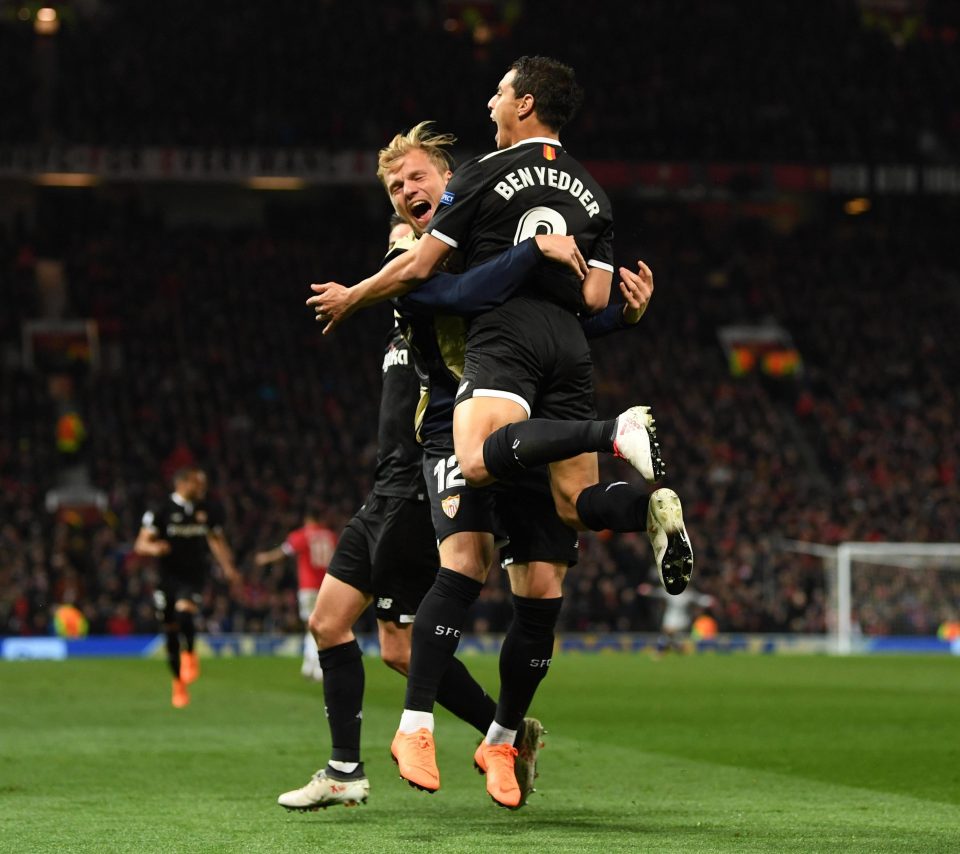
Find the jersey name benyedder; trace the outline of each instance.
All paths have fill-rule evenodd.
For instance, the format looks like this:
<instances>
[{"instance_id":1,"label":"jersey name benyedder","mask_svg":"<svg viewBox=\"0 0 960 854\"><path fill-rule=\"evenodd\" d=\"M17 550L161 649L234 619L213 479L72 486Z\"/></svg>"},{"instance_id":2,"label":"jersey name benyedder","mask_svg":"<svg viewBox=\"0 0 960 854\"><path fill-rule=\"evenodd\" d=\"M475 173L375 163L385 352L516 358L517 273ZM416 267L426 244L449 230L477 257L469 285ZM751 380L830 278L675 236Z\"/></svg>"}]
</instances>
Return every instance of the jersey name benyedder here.
<instances>
[{"instance_id":1,"label":"jersey name benyedder","mask_svg":"<svg viewBox=\"0 0 960 854\"><path fill-rule=\"evenodd\" d=\"M613 228L612 209L604 191L582 165L564 151L557 141L537 138L472 160L460 167L450 181L427 232L463 253L469 269L530 237L540 234L572 234L588 265L613 272ZM553 301L575 312L582 307L581 282L562 265L545 264L533 271L520 293Z\"/></svg>"}]
</instances>

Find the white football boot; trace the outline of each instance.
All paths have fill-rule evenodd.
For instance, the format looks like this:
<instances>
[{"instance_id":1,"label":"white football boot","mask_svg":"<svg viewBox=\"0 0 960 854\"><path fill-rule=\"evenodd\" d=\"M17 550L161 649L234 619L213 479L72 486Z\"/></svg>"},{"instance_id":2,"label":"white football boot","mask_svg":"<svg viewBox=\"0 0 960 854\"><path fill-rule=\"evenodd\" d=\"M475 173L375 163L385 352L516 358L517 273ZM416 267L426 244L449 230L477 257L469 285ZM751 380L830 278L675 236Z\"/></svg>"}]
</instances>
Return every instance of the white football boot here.
<instances>
[{"instance_id":1,"label":"white football boot","mask_svg":"<svg viewBox=\"0 0 960 854\"><path fill-rule=\"evenodd\" d=\"M683 592L690 580L693 569L693 548L684 525L680 499L672 489L660 488L651 494L648 505L647 531L654 553L656 563L663 587L671 596Z\"/></svg>"},{"instance_id":2,"label":"white football boot","mask_svg":"<svg viewBox=\"0 0 960 854\"><path fill-rule=\"evenodd\" d=\"M347 780L340 780L327 776L327 769L320 769L304 787L281 794L278 798L278 804L289 810L307 811L327 808L334 805L354 806L367 802L370 788L369 781L365 776Z\"/></svg>"},{"instance_id":3,"label":"white football boot","mask_svg":"<svg viewBox=\"0 0 960 854\"><path fill-rule=\"evenodd\" d=\"M541 739L546 731L539 720L529 717L524 719L521 729L514 769L517 782L521 792L520 806L525 805L530 794L535 791L535 780L538 775L537 763L540 750L544 745Z\"/></svg>"},{"instance_id":4,"label":"white football boot","mask_svg":"<svg viewBox=\"0 0 960 854\"><path fill-rule=\"evenodd\" d=\"M619 415L616 422L616 431L613 448L615 456L627 460L641 475L648 482L657 482L666 472L661 458L654 420L648 406L634 406Z\"/></svg>"}]
</instances>

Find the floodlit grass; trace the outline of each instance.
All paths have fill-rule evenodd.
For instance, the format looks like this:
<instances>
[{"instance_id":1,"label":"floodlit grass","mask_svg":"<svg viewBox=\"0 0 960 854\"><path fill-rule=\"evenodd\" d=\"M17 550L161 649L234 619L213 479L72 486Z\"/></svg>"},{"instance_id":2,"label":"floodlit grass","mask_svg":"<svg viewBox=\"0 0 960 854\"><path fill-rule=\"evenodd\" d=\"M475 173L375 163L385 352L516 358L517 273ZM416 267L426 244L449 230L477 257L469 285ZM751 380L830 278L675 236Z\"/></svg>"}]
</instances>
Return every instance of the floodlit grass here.
<instances>
[{"instance_id":1,"label":"floodlit grass","mask_svg":"<svg viewBox=\"0 0 960 854\"><path fill-rule=\"evenodd\" d=\"M703 655L654 661L644 655L560 655L531 710L548 728L538 791L520 812L501 810L489 800L470 760L478 735L443 712L437 732L443 788L432 797L400 783L387 751L402 705L402 679L368 658L363 751L372 791L368 805L302 814L286 812L274 803L279 792L302 785L326 761L329 743L320 687L301 681L294 659L208 659L187 710L170 708L168 676L161 661L89 660L0 663L0 852L484 852L845 852L960 852L960 660L945 658L849 658ZM496 659L468 657L470 668L491 691L496 685Z\"/></svg>"}]
</instances>

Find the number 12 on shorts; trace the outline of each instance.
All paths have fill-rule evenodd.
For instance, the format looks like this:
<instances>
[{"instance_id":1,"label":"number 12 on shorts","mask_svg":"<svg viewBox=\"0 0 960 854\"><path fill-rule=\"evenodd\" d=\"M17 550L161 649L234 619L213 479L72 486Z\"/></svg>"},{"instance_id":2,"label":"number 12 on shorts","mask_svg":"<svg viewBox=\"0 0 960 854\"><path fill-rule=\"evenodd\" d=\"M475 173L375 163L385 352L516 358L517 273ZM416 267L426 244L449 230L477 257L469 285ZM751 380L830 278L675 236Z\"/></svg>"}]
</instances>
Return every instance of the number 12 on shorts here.
<instances>
[{"instance_id":1,"label":"number 12 on shorts","mask_svg":"<svg viewBox=\"0 0 960 854\"><path fill-rule=\"evenodd\" d=\"M461 477L461 471L455 455L450 455L446 460L442 458L438 460L433 472L437 479L437 489L438 493L466 485L465 479Z\"/></svg>"}]
</instances>

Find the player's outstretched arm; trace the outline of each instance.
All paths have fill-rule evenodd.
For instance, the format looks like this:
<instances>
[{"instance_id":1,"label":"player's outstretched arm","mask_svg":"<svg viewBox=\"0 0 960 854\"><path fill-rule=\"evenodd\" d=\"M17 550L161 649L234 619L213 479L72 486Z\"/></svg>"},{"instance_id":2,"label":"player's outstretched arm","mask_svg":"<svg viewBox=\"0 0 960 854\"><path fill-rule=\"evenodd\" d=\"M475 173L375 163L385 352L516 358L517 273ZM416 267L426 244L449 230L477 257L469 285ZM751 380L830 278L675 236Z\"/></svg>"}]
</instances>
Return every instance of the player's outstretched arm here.
<instances>
[{"instance_id":1,"label":"player's outstretched arm","mask_svg":"<svg viewBox=\"0 0 960 854\"><path fill-rule=\"evenodd\" d=\"M329 333L351 314L357 310L390 298L403 295L433 274L451 251L451 247L442 241L426 234L412 249L399 255L381 268L378 272L351 288L332 282L310 285L317 295L308 299L306 303L314 308L318 320L326 323L322 334Z\"/></svg>"},{"instance_id":2,"label":"player's outstretched arm","mask_svg":"<svg viewBox=\"0 0 960 854\"><path fill-rule=\"evenodd\" d=\"M618 284L626 302L610 305L602 311L580 319L587 338L601 337L615 331L624 329L637 323L645 311L653 292L653 276L648 266L638 260L638 272L634 272L624 267L619 268L621 278Z\"/></svg>"},{"instance_id":3,"label":"player's outstretched arm","mask_svg":"<svg viewBox=\"0 0 960 854\"><path fill-rule=\"evenodd\" d=\"M274 548L258 552L254 555L254 562L257 567L265 566L276 562L284 558L286 554L281 545Z\"/></svg>"},{"instance_id":4,"label":"player's outstretched arm","mask_svg":"<svg viewBox=\"0 0 960 854\"><path fill-rule=\"evenodd\" d=\"M591 267L582 282L582 294L585 307L588 312L597 312L607 308L612 280L612 273L599 267Z\"/></svg>"},{"instance_id":5,"label":"player's outstretched arm","mask_svg":"<svg viewBox=\"0 0 960 854\"><path fill-rule=\"evenodd\" d=\"M561 235L539 235L526 240L495 257L462 274L436 273L415 289L401 298L401 303L406 309L469 315L484 312L502 304L520 287L530 272L543 261L567 265L582 281L588 269L573 237Z\"/></svg>"}]
</instances>

